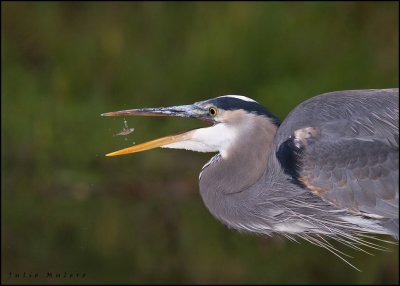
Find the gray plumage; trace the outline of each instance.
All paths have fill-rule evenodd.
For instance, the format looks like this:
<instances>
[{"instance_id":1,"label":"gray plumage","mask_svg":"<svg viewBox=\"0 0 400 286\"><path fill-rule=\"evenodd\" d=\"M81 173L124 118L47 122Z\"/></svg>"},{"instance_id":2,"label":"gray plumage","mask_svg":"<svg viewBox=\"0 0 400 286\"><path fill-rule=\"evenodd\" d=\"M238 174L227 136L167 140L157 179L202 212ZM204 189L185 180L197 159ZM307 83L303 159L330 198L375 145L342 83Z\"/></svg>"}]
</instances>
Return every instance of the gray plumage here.
<instances>
[{"instance_id":1,"label":"gray plumage","mask_svg":"<svg viewBox=\"0 0 400 286\"><path fill-rule=\"evenodd\" d=\"M108 116L127 115L167 115L199 118L213 123L212 127L189 131L183 134L159 139L153 147L176 148L204 152L220 151L202 169L199 180L200 193L206 206L215 217L229 227L242 231L248 231L270 235L277 233L294 240L296 236L323 247L342 258L339 251L325 240L324 236L333 238L350 247L361 250L360 246L380 247L374 243L363 239L372 233L387 234L398 239L399 174L398 170L399 124L399 104L398 89L355 90L327 93L311 98L295 108L280 125L276 117L253 100L240 96L225 96L196 103L192 105L158 109L139 109L103 114ZM109 154L116 155L146 150L140 145Z\"/></svg>"}]
</instances>

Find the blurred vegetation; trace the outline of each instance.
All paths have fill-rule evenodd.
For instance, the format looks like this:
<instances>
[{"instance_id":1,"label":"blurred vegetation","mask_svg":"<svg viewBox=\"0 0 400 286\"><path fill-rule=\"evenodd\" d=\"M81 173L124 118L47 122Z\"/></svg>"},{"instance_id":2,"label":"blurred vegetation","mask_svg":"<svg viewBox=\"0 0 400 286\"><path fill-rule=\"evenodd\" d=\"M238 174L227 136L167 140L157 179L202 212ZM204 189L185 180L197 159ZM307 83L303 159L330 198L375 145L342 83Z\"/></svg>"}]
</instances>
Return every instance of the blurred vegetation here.
<instances>
[{"instance_id":1,"label":"blurred vegetation","mask_svg":"<svg viewBox=\"0 0 400 286\"><path fill-rule=\"evenodd\" d=\"M375 257L338 246L355 258L348 259L364 271L359 273L326 251L305 243L298 244L279 239L239 233L228 229L213 218L203 204L199 195L197 181L199 171L211 155L174 150L156 150L123 157L107 158L103 154L143 141L190 128L201 126L201 122L168 118L127 118L129 127L135 127L135 132L126 137L112 136L123 128L123 118L100 118L100 113L128 108L164 106L186 104L225 94L243 94L261 102L280 118L305 99L321 93L338 90L398 87L399 2L155 2L76 2L7 2L1 1L1 37L2 83L1 87L2 241L2 283L330 283L398 283L398 247L388 245L392 252L372 251ZM47 278L45 273L86 273L84 278ZM9 272L29 275L39 273L39 278L9 278Z\"/></svg>"}]
</instances>

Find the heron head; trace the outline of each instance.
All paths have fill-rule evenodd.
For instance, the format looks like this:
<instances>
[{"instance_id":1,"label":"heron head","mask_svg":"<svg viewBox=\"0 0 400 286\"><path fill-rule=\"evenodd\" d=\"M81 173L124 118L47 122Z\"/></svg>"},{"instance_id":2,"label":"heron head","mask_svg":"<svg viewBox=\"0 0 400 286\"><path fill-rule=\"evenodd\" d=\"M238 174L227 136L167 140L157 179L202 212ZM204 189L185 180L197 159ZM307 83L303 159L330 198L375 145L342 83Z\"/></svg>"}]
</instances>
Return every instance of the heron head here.
<instances>
[{"instance_id":1,"label":"heron head","mask_svg":"<svg viewBox=\"0 0 400 286\"><path fill-rule=\"evenodd\" d=\"M235 95L227 95L208 100L197 102L191 105L185 105L168 107L135 109L104 113L102 116L169 116L195 118L208 122L211 126L187 131L173 135L160 138L107 154L107 156L113 156L126 154L148 150L159 147L166 148L183 149L200 152L220 152L222 157L227 156L229 148L236 143L242 137L244 132L250 128L255 128L252 120L264 120L269 124L279 126L279 120L268 111L261 105L248 97Z\"/></svg>"}]
</instances>

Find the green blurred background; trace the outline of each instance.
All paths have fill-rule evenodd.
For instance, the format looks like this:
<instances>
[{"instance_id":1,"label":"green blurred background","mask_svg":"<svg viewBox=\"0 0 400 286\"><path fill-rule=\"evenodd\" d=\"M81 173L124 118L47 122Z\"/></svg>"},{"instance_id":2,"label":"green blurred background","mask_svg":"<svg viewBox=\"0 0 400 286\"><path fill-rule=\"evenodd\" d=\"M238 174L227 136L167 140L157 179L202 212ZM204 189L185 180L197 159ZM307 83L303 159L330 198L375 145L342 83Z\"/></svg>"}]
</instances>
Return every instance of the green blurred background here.
<instances>
[{"instance_id":1,"label":"green blurred background","mask_svg":"<svg viewBox=\"0 0 400 286\"><path fill-rule=\"evenodd\" d=\"M198 121L168 118L125 118L136 131L126 137L114 135L123 128L123 118L101 118L100 113L122 109L186 104L226 94L242 94L257 100L282 119L293 108L305 99L324 92L349 89L386 88L398 86L399 2L190 2L182 3L148 2L13 3L1 1L1 36L2 84L1 88L2 240L2 283L326 283L399 283L398 246L387 245L392 252L373 251L374 257L337 245L340 249L353 256L349 260L364 271L357 272L328 252L304 242L298 244L279 239L239 233L228 229L213 218L203 204L198 192L198 173L212 155L174 150L158 150L114 158L103 157L105 153L158 137L202 125ZM63 273L86 275L76 278L55 278L56 273ZM38 278L22 278L24 271L26 275L38 273ZM54 277L46 277L49 271Z\"/></svg>"}]
</instances>

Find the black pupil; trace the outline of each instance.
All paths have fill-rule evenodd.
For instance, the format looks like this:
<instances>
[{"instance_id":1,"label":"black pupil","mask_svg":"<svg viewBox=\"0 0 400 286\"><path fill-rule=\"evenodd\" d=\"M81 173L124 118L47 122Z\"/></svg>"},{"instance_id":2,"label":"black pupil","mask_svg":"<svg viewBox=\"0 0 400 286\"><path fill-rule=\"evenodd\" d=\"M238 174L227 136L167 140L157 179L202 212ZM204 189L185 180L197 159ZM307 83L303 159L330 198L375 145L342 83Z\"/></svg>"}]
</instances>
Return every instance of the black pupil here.
<instances>
[{"instance_id":1,"label":"black pupil","mask_svg":"<svg viewBox=\"0 0 400 286\"><path fill-rule=\"evenodd\" d=\"M215 115L216 113L216 112L215 108L210 108L210 113L211 115Z\"/></svg>"}]
</instances>

